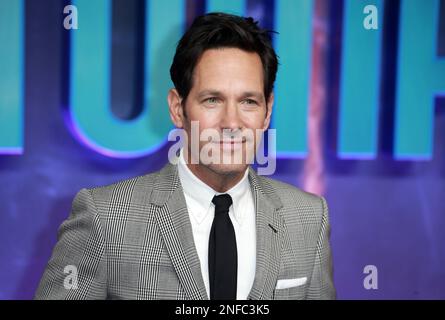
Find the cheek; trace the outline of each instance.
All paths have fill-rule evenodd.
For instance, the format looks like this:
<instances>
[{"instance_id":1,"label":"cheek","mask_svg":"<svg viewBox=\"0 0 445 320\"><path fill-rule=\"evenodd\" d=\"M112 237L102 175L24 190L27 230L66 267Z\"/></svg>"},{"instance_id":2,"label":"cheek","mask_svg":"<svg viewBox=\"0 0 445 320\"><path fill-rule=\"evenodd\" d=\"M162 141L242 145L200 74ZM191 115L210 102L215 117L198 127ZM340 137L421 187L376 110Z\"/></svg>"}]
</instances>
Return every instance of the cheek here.
<instances>
[{"instance_id":1,"label":"cheek","mask_svg":"<svg viewBox=\"0 0 445 320\"><path fill-rule=\"evenodd\" d=\"M203 112L200 116L195 118L196 119L194 120L199 122L199 125L200 131L207 128L218 128L219 120L219 118L211 115L208 115L204 113Z\"/></svg>"},{"instance_id":2,"label":"cheek","mask_svg":"<svg viewBox=\"0 0 445 320\"><path fill-rule=\"evenodd\" d=\"M219 121L219 117L214 113L208 112L201 110L202 111L196 110L192 110L195 111L188 114L187 123L187 128L191 128L193 122L195 126L198 125L199 127L199 132L202 132L204 129L209 128L218 128Z\"/></svg>"},{"instance_id":3,"label":"cheek","mask_svg":"<svg viewBox=\"0 0 445 320\"><path fill-rule=\"evenodd\" d=\"M261 129L264 127L266 119L265 117L266 115L262 113L258 113L254 115L253 114L247 115L243 120L244 125L246 128L257 129Z\"/></svg>"}]
</instances>

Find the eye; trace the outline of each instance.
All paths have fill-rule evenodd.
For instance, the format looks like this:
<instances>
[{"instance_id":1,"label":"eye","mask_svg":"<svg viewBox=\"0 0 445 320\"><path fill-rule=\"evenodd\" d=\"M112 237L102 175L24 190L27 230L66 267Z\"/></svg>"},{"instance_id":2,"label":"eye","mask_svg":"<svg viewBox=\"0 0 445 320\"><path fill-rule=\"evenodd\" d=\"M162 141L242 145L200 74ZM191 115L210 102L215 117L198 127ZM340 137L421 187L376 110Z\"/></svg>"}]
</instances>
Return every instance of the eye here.
<instances>
[{"instance_id":1,"label":"eye","mask_svg":"<svg viewBox=\"0 0 445 320\"><path fill-rule=\"evenodd\" d=\"M256 101L252 99L247 99L243 101L245 102L244 103L248 105L258 105L257 101Z\"/></svg>"},{"instance_id":2,"label":"eye","mask_svg":"<svg viewBox=\"0 0 445 320\"><path fill-rule=\"evenodd\" d=\"M206 99L203 101L210 104L214 104L217 103L217 98L215 97L210 97Z\"/></svg>"}]
</instances>

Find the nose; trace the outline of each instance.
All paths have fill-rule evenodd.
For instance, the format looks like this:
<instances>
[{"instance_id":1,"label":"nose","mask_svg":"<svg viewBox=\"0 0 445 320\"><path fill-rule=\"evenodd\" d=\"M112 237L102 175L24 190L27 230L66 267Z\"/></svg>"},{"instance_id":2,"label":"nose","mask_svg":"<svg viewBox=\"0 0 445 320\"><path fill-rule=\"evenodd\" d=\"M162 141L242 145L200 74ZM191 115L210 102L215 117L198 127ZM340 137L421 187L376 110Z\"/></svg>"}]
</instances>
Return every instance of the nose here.
<instances>
[{"instance_id":1,"label":"nose","mask_svg":"<svg viewBox=\"0 0 445 320\"><path fill-rule=\"evenodd\" d=\"M242 129L242 124L239 113L238 107L236 102L227 102L226 106L223 111L223 115L222 116L220 125L221 129L228 129L234 131Z\"/></svg>"}]
</instances>

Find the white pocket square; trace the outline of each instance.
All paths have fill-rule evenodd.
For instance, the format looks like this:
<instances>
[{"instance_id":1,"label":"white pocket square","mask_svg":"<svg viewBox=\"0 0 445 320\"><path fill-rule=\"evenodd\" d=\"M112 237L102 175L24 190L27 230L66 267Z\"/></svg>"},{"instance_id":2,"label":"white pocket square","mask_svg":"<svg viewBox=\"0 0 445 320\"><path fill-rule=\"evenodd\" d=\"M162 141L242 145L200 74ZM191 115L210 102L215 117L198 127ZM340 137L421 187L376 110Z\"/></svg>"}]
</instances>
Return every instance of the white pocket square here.
<instances>
[{"instance_id":1,"label":"white pocket square","mask_svg":"<svg viewBox=\"0 0 445 320\"><path fill-rule=\"evenodd\" d=\"M277 281L276 288L274 289L285 289L300 286L305 284L307 280L307 277L300 277L302 278L286 279L281 279Z\"/></svg>"}]
</instances>

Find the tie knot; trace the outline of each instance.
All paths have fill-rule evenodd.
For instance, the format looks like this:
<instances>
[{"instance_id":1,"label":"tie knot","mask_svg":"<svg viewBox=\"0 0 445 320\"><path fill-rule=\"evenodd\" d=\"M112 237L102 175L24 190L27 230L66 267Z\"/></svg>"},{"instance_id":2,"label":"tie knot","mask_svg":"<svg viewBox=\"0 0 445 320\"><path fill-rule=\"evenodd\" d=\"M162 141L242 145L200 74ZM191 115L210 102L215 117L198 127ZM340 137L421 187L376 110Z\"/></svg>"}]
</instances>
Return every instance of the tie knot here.
<instances>
[{"instance_id":1,"label":"tie knot","mask_svg":"<svg viewBox=\"0 0 445 320\"><path fill-rule=\"evenodd\" d=\"M215 195L212 200L212 203L216 204L215 205L215 212L227 212L229 211L229 207L233 204L231 196L228 194L222 194L220 195Z\"/></svg>"}]
</instances>

